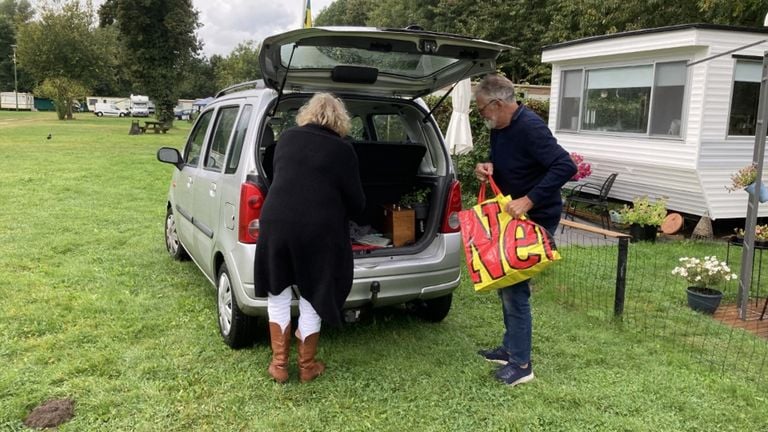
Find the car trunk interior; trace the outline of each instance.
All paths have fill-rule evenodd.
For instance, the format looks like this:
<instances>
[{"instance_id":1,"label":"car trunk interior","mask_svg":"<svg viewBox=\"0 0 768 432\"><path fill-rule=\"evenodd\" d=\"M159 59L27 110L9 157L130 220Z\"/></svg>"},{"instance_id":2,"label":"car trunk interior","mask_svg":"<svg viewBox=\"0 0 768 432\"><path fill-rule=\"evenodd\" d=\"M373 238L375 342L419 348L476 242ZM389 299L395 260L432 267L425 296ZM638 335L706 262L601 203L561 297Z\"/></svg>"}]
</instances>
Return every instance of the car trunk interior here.
<instances>
[{"instance_id":1,"label":"car trunk interior","mask_svg":"<svg viewBox=\"0 0 768 432\"><path fill-rule=\"evenodd\" d=\"M349 141L357 154L361 178L366 196L366 207L362 215L351 221L350 232L353 248L358 255L412 253L427 246L438 230L446 196L450 161L432 122L423 121L428 110L409 100L387 99L343 98L350 116L352 126L348 137L343 137ZM295 120L299 108L307 99L308 95L290 95L283 99L262 133L258 157L265 177L271 181L273 153L281 132L296 125ZM412 205L417 201L426 201L426 213L421 205Z\"/></svg>"}]
</instances>

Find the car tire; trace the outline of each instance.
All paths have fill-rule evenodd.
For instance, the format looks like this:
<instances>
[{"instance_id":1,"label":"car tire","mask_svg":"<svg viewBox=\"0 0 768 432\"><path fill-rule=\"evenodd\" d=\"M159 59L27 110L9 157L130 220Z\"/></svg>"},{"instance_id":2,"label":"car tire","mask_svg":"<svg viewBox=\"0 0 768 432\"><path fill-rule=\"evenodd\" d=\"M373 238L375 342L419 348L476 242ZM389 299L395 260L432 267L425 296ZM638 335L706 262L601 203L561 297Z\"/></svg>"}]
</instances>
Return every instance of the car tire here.
<instances>
[{"instance_id":1,"label":"car tire","mask_svg":"<svg viewBox=\"0 0 768 432\"><path fill-rule=\"evenodd\" d=\"M103 113L101 112L97 112L94 114L98 117L102 117L103 115Z\"/></svg>"},{"instance_id":2,"label":"car tire","mask_svg":"<svg viewBox=\"0 0 768 432\"><path fill-rule=\"evenodd\" d=\"M119 113L118 116L122 118L123 117L126 115L123 113Z\"/></svg>"},{"instance_id":3,"label":"car tire","mask_svg":"<svg viewBox=\"0 0 768 432\"><path fill-rule=\"evenodd\" d=\"M170 206L167 210L165 222L165 240L166 248L170 256L175 260L180 261L184 261L189 259L189 255L179 240L176 229L175 216Z\"/></svg>"},{"instance_id":4,"label":"car tire","mask_svg":"<svg viewBox=\"0 0 768 432\"><path fill-rule=\"evenodd\" d=\"M233 349L239 349L252 345L255 339L256 323L256 319L243 313L239 308L235 292L233 288L230 275L226 264L223 262L219 269L216 286L217 296L217 315L220 334L226 344Z\"/></svg>"},{"instance_id":5,"label":"car tire","mask_svg":"<svg viewBox=\"0 0 768 432\"><path fill-rule=\"evenodd\" d=\"M445 319L449 312L452 304L452 294L447 294L449 295L426 300L415 300L411 305L416 316L428 322L440 322Z\"/></svg>"}]
</instances>

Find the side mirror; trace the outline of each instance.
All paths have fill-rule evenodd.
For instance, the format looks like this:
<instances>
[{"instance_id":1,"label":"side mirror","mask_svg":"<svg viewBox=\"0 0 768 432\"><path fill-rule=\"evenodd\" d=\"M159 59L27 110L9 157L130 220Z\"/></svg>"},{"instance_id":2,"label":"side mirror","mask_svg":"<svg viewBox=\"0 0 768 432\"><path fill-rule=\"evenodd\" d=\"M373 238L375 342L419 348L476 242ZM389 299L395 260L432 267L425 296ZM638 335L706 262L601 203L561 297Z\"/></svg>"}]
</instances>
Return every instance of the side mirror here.
<instances>
[{"instance_id":1,"label":"side mirror","mask_svg":"<svg viewBox=\"0 0 768 432\"><path fill-rule=\"evenodd\" d=\"M161 147L157 152L157 157L158 161L171 164L175 166L180 170L182 170L184 163L183 159L181 155L177 149L168 147Z\"/></svg>"}]
</instances>

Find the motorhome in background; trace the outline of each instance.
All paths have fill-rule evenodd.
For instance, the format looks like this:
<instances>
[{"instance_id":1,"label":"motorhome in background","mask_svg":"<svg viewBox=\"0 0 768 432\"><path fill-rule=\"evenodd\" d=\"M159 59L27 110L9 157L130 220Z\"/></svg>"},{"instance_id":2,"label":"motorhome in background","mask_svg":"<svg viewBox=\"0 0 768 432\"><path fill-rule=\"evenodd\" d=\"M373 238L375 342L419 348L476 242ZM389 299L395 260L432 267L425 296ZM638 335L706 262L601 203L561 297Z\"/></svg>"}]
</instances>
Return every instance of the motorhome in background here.
<instances>
[{"instance_id":1,"label":"motorhome in background","mask_svg":"<svg viewBox=\"0 0 768 432\"><path fill-rule=\"evenodd\" d=\"M132 117L149 117L149 100L148 96L130 94L130 111Z\"/></svg>"},{"instance_id":2,"label":"motorhome in background","mask_svg":"<svg viewBox=\"0 0 768 432\"><path fill-rule=\"evenodd\" d=\"M17 97L17 93L13 92L0 92L0 109L13 110L17 109L20 110L32 110L34 107L34 96L30 93L18 93L18 99Z\"/></svg>"},{"instance_id":3,"label":"motorhome in background","mask_svg":"<svg viewBox=\"0 0 768 432\"><path fill-rule=\"evenodd\" d=\"M88 107L88 111L94 112L97 103L102 104L112 104L116 105L119 109L124 110L130 111L130 99L123 97L115 97L93 96L89 96L85 99Z\"/></svg>"}]
</instances>

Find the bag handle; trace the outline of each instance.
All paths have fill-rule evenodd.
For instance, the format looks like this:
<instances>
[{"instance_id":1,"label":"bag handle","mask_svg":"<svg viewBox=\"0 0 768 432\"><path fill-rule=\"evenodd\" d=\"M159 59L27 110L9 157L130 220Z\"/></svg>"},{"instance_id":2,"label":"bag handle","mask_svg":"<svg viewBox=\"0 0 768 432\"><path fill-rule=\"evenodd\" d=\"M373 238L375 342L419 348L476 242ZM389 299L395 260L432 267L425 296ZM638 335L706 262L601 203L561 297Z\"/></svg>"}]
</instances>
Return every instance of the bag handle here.
<instances>
[{"instance_id":1,"label":"bag handle","mask_svg":"<svg viewBox=\"0 0 768 432\"><path fill-rule=\"evenodd\" d=\"M482 182L478 194L478 204L486 200L485 196L486 188L486 184L490 182L491 189L495 196L502 194L501 190L499 188L494 181L492 176L488 176L486 182Z\"/></svg>"}]
</instances>

